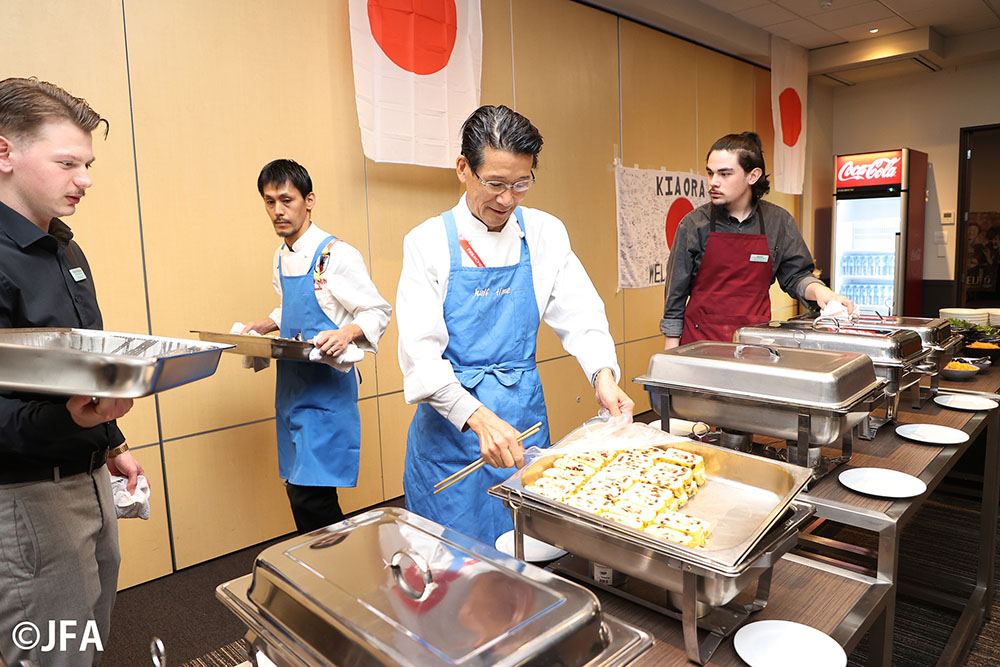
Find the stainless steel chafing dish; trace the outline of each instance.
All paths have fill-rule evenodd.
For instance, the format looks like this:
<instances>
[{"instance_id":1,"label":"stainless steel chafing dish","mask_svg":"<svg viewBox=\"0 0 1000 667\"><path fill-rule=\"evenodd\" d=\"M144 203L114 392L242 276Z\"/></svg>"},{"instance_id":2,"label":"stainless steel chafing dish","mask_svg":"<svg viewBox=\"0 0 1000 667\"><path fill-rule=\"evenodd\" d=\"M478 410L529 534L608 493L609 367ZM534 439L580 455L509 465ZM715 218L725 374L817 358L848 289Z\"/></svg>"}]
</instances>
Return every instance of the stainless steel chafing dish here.
<instances>
[{"instance_id":1,"label":"stainless steel chafing dish","mask_svg":"<svg viewBox=\"0 0 1000 667\"><path fill-rule=\"evenodd\" d=\"M957 349L961 346L963 338L960 334L954 333L948 320L941 318L892 317L876 315L860 314L852 318L851 327L864 330L906 330L915 332L920 338L924 349L930 351L925 363L931 371L930 395L937 393L941 369L952 359ZM797 316L790 321L803 322L813 321L815 319L808 316Z\"/></svg>"},{"instance_id":2,"label":"stainless steel chafing dish","mask_svg":"<svg viewBox=\"0 0 1000 667\"><path fill-rule=\"evenodd\" d=\"M814 321L801 321L772 322L738 329L734 335L734 342L819 350L832 350L865 354L872 360L876 375L886 380L886 418L868 421L870 428L864 429L863 437L872 437L880 424L895 421L901 396L908 388L918 388L920 378L931 371L923 365L931 352L923 346L922 340L916 332L905 329L884 329L855 327L854 323L840 322L827 318L820 318ZM919 396L915 402L919 407Z\"/></svg>"},{"instance_id":3,"label":"stainless steel chafing dish","mask_svg":"<svg viewBox=\"0 0 1000 667\"><path fill-rule=\"evenodd\" d=\"M786 456L789 462L812 468L818 477L850 457L857 428L884 399L884 380L877 378L870 357L854 352L782 348L708 341L700 341L653 355L646 375L634 379L650 392L652 406L661 416L664 424L671 417L703 422L735 432L733 442L721 440L722 444L746 450L750 445L749 432L789 440ZM841 455L831 460L822 458L821 447L839 444Z\"/></svg>"},{"instance_id":4,"label":"stainless steel chafing dish","mask_svg":"<svg viewBox=\"0 0 1000 667\"><path fill-rule=\"evenodd\" d=\"M603 613L595 596L582 587L402 509L385 507L271 547L259 554L251 574L218 586L217 597L247 624L253 664L259 652L279 666L346 665L625 665L652 645L652 636Z\"/></svg>"},{"instance_id":5,"label":"stainless steel chafing dish","mask_svg":"<svg viewBox=\"0 0 1000 667\"><path fill-rule=\"evenodd\" d=\"M34 393L119 398L138 398L210 376L215 372L221 354L229 345L155 336L69 328L0 329L0 389Z\"/></svg>"},{"instance_id":6,"label":"stainless steel chafing dish","mask_svg":"<svg viewBox=\"0 0 1000 667\"><path fill-rule=\"evenodd\" d=\"M571 553L549 567L635 600L682 621L688 658L703 665L721 641L767 603L772 565L796 544L799 527L814 513L811 506L793 499L812 477L808 469L664 434L666 444L702 455L709 481L682 511L712 523L713 537L706 547L694 549L663 540L525 489L535 481L560 453L583 437L586 425L565 437L543 456L531 462L505 482L490 489L490 494L502 498L513 511L516 545L527 534ZM625 581L606 586L591 574L596 563L628 576ZM755 602L750 605L736 605L732 599L756 583ZM708 636L699 644L698 629L709 630ZM605 447L616 448L613 439Z\"/></svg>"}]
</instances>

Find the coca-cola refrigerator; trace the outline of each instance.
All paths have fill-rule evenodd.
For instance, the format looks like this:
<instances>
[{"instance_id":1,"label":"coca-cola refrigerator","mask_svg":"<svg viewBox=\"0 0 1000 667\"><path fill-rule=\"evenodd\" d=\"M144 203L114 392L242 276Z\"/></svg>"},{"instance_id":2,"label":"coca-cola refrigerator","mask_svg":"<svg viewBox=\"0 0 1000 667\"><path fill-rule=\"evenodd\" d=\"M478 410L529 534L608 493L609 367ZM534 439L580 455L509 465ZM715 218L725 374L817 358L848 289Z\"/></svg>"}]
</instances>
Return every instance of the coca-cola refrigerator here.
<instances>
[{"instance_id":1,"label":"coca-cola refrigerator","mask_svg":"<svg viewBox=\"0 0 1000 667\"><path fill-rule=\"evenodd\" d=\"M927 170L928 161L926 153L904 148L872 153L836 156L836 185L833 234L832 288L851 299L863 313L885 315L920 316L922 312L922 289L924 226Z\"/></svg>"}]
</instances>

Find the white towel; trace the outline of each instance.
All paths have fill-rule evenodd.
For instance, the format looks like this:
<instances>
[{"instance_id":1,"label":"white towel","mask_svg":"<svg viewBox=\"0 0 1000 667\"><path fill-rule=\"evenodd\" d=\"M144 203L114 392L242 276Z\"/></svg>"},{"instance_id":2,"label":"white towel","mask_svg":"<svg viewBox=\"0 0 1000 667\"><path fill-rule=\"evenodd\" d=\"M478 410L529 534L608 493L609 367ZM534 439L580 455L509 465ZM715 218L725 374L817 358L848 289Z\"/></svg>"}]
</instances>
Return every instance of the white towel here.
<instances>
[{"instance_id":1,"label":"white towel","mask_svg":"<svg viewBox=\"0 0 1000 667\"><path fill-rule=\"evenodd\" d=\"M135 491L131 493L127 490L128 478L120 476L112 475L111 480L113 496L116 508L116 518L140 518L144 520L148 520L150 513L149 499L150 495L150 489L147 478L139 474Z\"/></svg>"},{"instance_id":2,"label":"white towel","mask_svg":"<svg viewBox=\"0 0 1000 667\"><path fill-rule=\"evenodd\" d=\"M244 356L242 359L242 367L248 369L252 368L256 373L269 367L270 363L270 358ZM246 325L240 322L235 322L230 330L230 334L241 334ZM261 336L258 332L251 330L244 335Z\"/></svg>"},{"instance_id":3,"label":"white towel","mask_svg":"<svg viewBox=\"0 0 1000 667\"><path fill-rule=\"evenodd\" d=\"M360 348L353 343L349 343L346 349L342 354L335 358L321 352L317 347L310 352L309 361L318 361L329 365L339 371L347 373L353 369L353 365L363 359L365 353Z\"/></svg>"},{"instance_id":4,"label":"white towel","mask_svg":"<svg viewBox=\"0 0 1000 667\"><path fill-rule=\"evenodd\" d=\"M838 321L851 322L851 315L849 314L845 305L836 300L831 300L821 311L820 317L838 320Z\"/></svg>"}]
</instances>

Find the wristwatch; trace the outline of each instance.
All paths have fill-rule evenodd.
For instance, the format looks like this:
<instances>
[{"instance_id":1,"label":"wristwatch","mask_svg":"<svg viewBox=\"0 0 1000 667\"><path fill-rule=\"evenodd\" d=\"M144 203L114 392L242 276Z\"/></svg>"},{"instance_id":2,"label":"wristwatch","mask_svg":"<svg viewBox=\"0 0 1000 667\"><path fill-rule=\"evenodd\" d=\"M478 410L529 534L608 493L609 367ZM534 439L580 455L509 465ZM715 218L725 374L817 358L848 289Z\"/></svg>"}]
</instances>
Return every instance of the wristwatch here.
<instances>
[{"instance_id":1,"label":"wristwatch","mask_svg":"<svg viewBox=\"0 0 1000 667\"><path fill-rule=\"evenodd\" d=\"M127 443L122 443L122 444L108 451L107 458L112 458L116 457L130 449Z\"/></svg>"}]
</instances>

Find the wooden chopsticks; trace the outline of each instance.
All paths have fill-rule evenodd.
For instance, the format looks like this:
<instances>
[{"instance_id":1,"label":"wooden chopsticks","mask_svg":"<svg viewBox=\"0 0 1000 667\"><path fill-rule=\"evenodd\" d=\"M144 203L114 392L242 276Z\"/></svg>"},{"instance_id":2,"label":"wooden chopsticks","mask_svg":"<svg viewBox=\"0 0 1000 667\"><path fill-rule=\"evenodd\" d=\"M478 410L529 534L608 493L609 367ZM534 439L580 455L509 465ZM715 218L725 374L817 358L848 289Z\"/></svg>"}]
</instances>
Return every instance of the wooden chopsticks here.
<instances>
[{"instance_id":1,"label":"wooden chopsticks","mask_svg":"<svg viewBox=\"0 0 1000 667\"><path fill-rule=\"evenodd\" d=\"M485 464L485 460L481 457L464 468L444 479L435 485L434 495L464 478ZM524 431L518 434L515 441L520 442L538 432L542 426L542 422L538 422Z\"/></svg>"}]
</instances>

